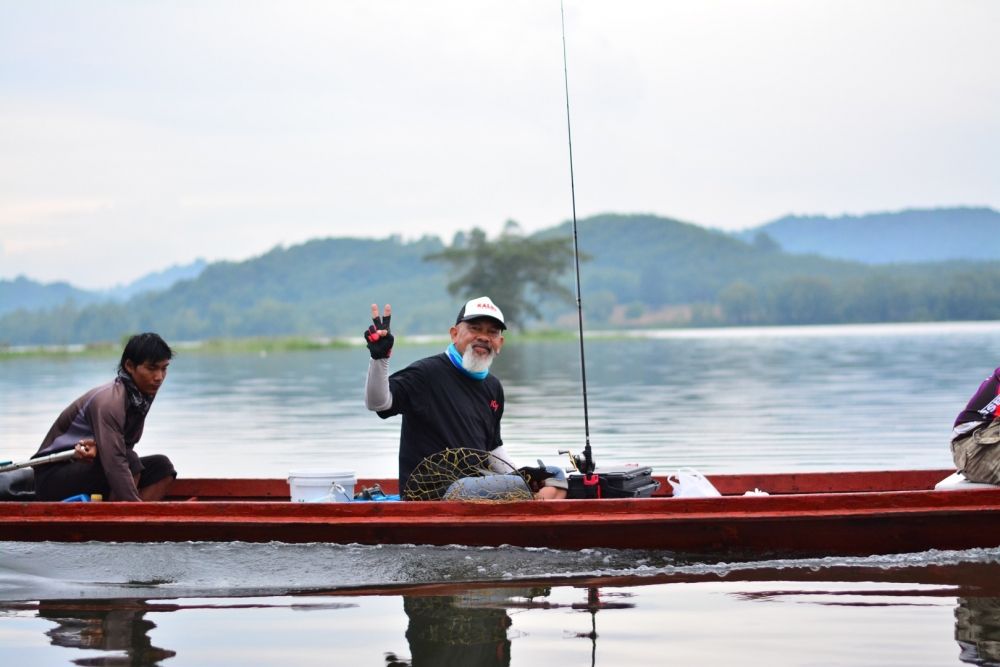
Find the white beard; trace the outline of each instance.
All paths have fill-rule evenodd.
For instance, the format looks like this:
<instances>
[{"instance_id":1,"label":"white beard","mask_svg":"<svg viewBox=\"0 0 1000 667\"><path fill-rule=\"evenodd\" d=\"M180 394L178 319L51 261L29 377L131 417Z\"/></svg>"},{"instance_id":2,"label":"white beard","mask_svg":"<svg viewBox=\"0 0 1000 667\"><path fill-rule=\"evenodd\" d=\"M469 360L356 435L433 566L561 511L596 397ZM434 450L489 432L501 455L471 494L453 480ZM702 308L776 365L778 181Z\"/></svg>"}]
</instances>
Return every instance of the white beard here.
<instances>
[{"instance_id":1,"label":"white beard","mask_svg":"<svg viewBox=\"0 0 1000 667\"><path fill-rule=\"evenodd\" d=\"M465 370L472 373L479 373L488 370L496 356L496 352L492 349L489 355L485 356L481 356L475 352L472 345L468 345L462 358L462 365Z\"/></svg>"}]
</instances>

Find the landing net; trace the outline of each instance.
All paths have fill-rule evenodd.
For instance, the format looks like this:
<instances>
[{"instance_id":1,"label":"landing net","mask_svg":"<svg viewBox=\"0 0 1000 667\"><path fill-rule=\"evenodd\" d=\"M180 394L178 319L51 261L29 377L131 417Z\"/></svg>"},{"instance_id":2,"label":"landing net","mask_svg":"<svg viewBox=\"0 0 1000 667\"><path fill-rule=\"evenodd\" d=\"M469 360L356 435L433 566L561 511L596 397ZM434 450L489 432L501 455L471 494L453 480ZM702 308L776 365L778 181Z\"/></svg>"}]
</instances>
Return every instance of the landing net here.
<instances>
[{"instance_id":1,"label":"landing net","mask_svg":"<svg viewBox=\"0 0 1000 667\"><path fill-rule=\"evenodd\" d=\"M493 456L489 452L468 448L447 449L425 458L412 472L402 492L403 498L407 500L456 500L490 502L508 502L530 500L533 496L525 478L507 462Z\"/></svg>"}]
</instances>

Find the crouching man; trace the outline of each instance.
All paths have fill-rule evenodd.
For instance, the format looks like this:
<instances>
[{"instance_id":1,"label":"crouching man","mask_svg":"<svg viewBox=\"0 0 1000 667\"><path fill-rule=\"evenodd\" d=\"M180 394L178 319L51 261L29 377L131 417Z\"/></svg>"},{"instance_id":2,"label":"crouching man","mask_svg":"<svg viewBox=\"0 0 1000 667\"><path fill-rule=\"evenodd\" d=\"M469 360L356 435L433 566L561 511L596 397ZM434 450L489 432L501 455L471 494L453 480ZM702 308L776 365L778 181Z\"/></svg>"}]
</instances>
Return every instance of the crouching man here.
<instances>
[{"instance_id":1,"label":"crouching man","mask_svg":"<svg viewBox=\"0 0 1000 667\"><path fill-rule=\"evenodd\" d=\"M146 416L159 389L164 381L173 351L156 333L142 333L131 337L124 348L116 377L110 382L90 390L74 401L58 416L33 458L75 449L77 457L71 460L36 466L35 471L35 494L39 501L58 501L80 494L98 494L111 501L153 501L162 499L176 476L173 463L164 455L139 456L133 449L142 436Z\"/></svg>"}]
</instances>

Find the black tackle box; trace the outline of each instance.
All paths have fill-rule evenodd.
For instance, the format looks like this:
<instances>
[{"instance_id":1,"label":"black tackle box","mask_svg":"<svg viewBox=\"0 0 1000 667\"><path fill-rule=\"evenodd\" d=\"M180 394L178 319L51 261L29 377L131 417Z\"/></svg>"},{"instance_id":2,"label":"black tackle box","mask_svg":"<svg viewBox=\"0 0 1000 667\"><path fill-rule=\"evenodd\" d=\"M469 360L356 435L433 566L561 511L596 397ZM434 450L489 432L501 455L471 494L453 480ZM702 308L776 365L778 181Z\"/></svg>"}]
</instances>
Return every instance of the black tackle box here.
<instances>
[{"instance_id":1,"label":"black tackle box","mask_svg":"<svg viewBox=\"0 0 1000 667\"><path fill-rule=\"evenodd\" d=\"M598 468L595 472L599 478L598 485L592 486L586 486L583 474L571 474L568 478L568 498L574 499L593 498L598 497L596 486L600 488L600 498L632 498L649 497L659 488L660 484L652 478L652 471L651 467L629 466L608 468Z\"/></svg>"}]
</instances>

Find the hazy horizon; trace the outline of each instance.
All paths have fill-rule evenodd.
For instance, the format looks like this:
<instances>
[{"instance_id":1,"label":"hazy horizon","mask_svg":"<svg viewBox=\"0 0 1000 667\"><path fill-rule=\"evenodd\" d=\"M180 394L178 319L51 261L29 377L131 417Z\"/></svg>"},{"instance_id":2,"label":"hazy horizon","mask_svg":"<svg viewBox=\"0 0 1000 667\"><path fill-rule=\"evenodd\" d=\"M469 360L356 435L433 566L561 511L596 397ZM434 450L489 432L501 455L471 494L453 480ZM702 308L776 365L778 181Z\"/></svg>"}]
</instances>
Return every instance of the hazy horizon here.
<instances>
[{"instance_id":1,"label":"hazy horizon","mask_svg":"<svg viewBox=\"0 0 1000 667\"><path fill-rule=\"evenodd\" d=\"M310 0L184 4L163 0L139 3L0 0L0 279L23 275L42 282L63 281L89 289L111 287L193 259L241 260L312 238L355 235L448 238L476 226L495 234L509 218L530 232L571 219L571 206L559 2L517 0L339 3ZM747 229L787 215L844 215L929 207L1000 206L1000 81L993 70L1000 59L1000 3L983 0L764 1L712 0L666 2L566 0L565 13L577 213L581 218L611 211L649 213L726 231Z\"/></svg>"}]
</instances>

